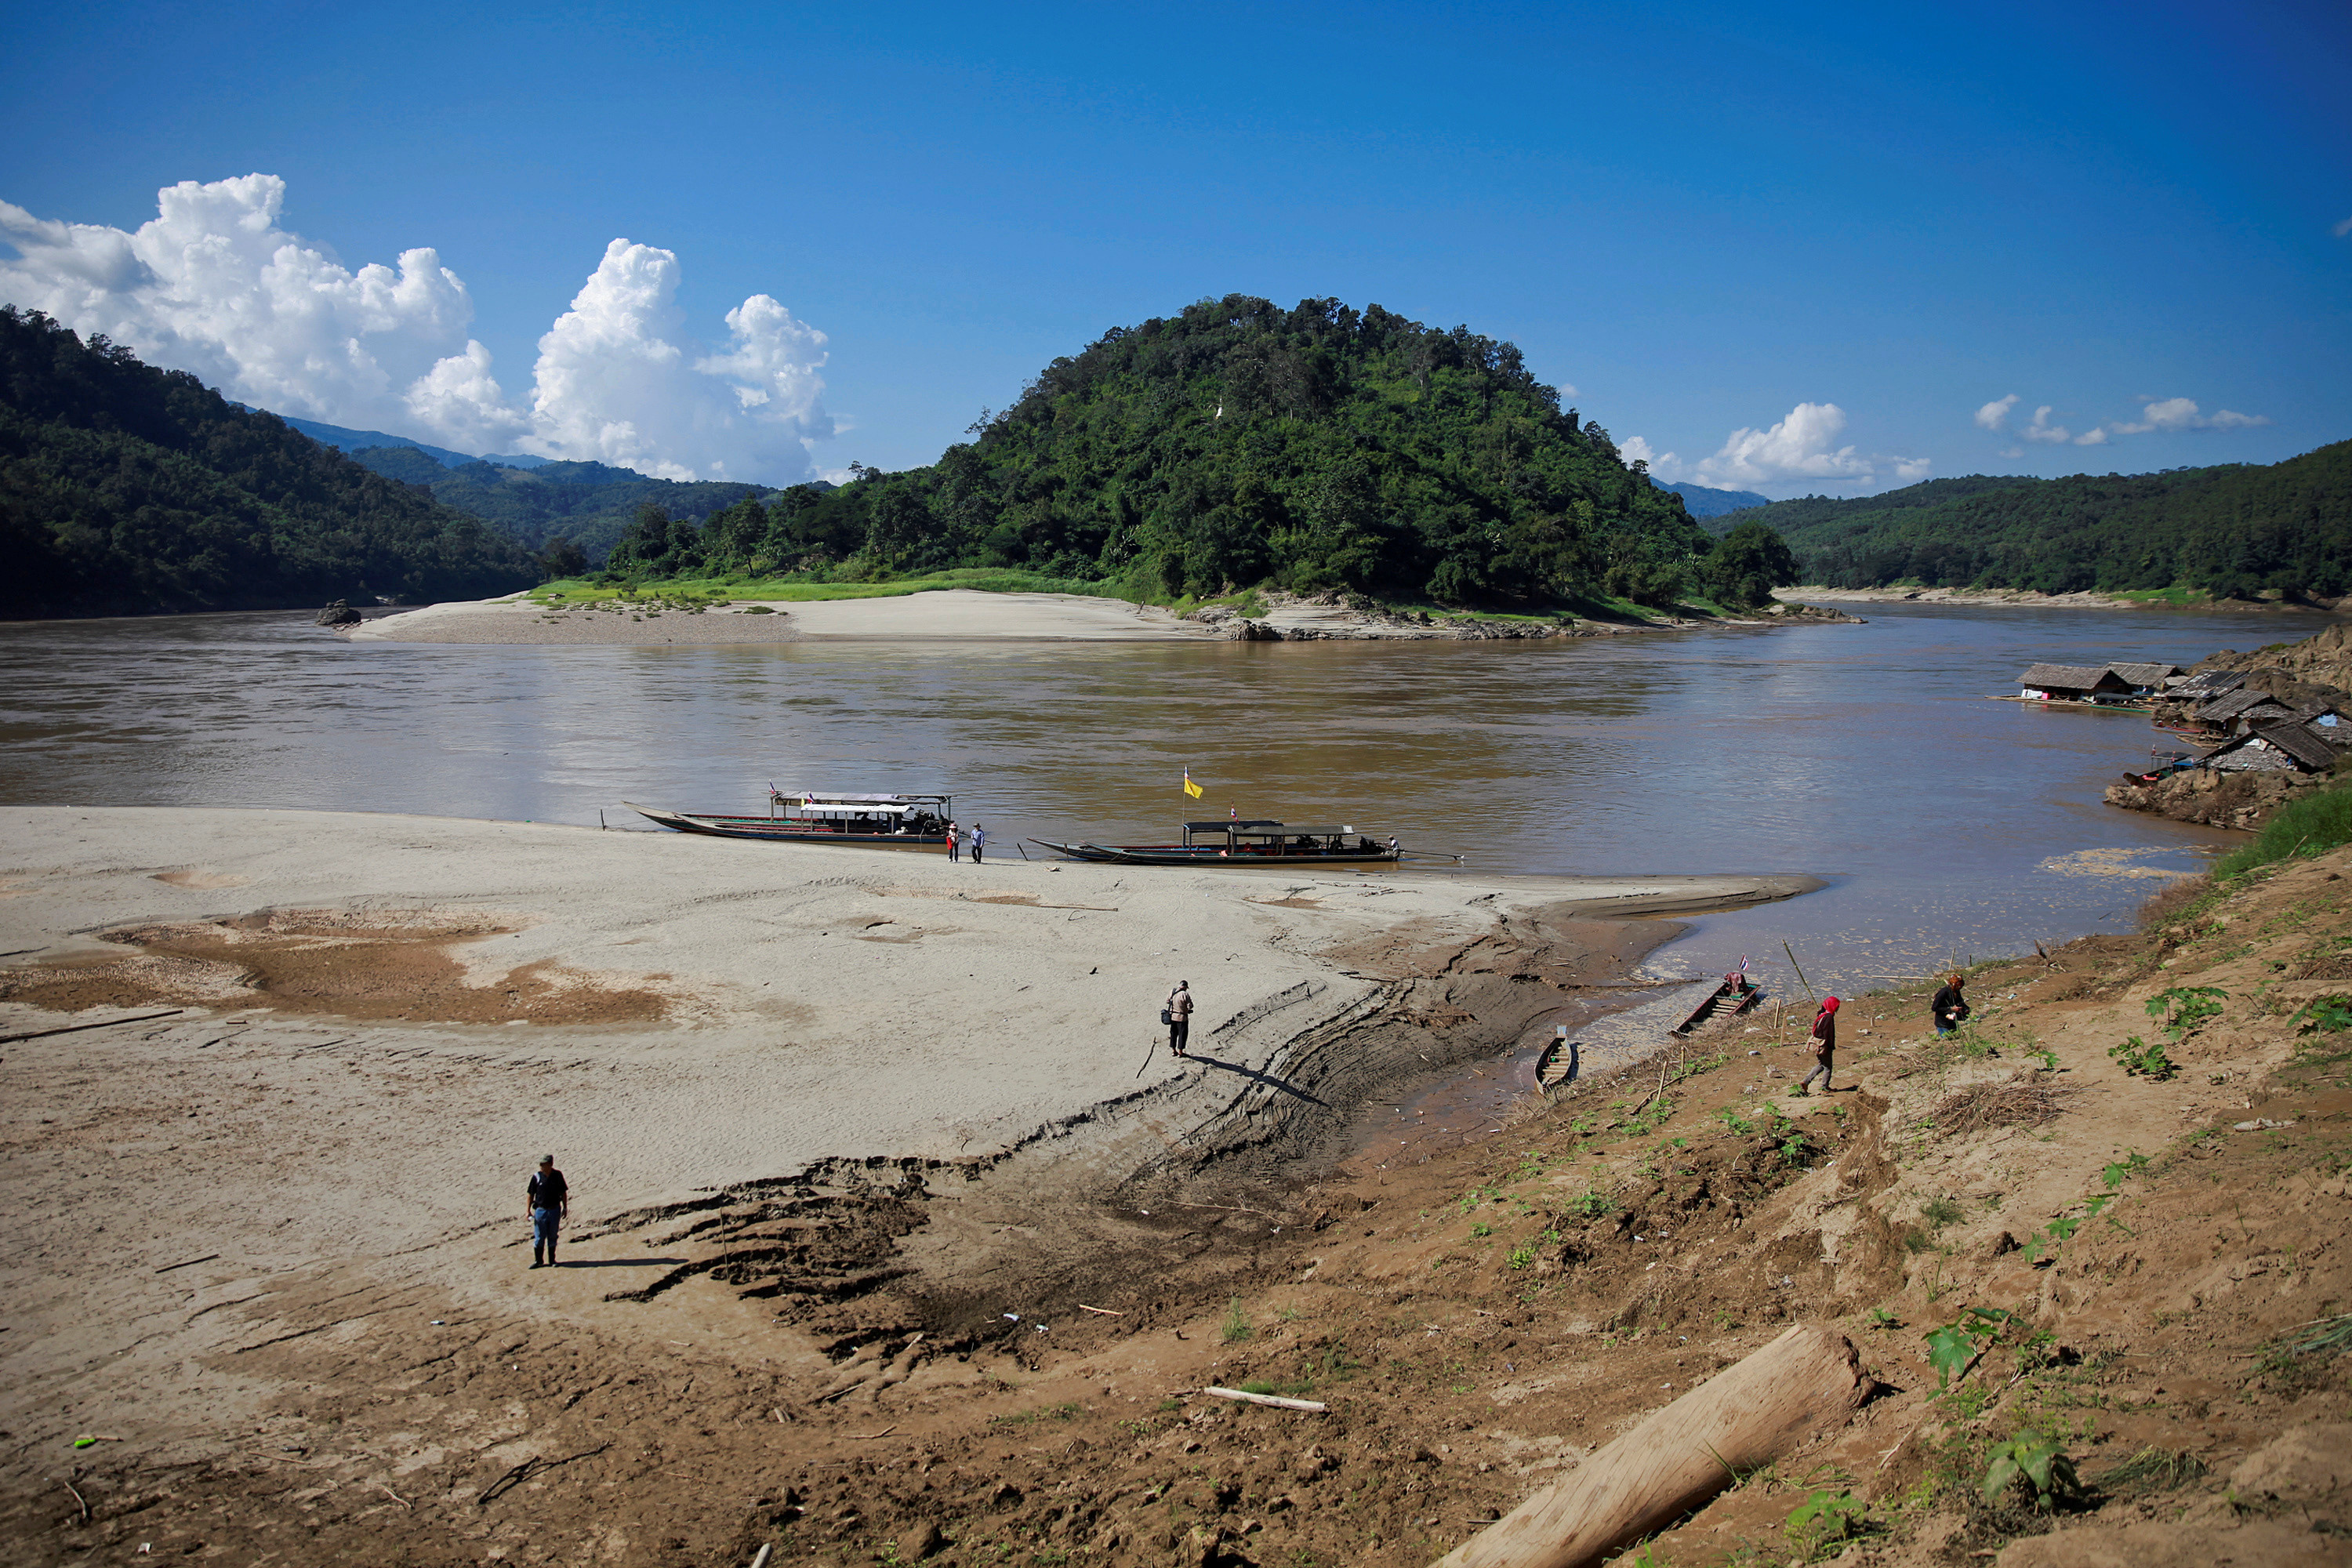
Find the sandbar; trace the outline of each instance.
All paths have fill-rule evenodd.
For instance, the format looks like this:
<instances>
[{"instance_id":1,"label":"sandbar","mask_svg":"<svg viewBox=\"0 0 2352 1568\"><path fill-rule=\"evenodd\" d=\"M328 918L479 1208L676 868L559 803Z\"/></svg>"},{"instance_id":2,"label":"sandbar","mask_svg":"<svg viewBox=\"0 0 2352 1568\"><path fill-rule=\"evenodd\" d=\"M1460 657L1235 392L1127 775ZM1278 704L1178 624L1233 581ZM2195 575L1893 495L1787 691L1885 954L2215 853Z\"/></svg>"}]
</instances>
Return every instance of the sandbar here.
<instances>
[{"instance_id":1,"label":"sandbar","mask_svg":"<svg viewBox=\"0 0 2352 1568\"><path fill-rule=\"evenodd\" d=\"M462 644L616 644L635 646L752 644L843 639L1024 641L1213 641L1229 635L1197 622L1182 620L1167 609L1118 599L1077 595L944 589L901 595L805 602L742 600L721 609L651 611L610 608L551 610L519 598L452 602L369 620L347 631L350 641ZM754 605L773 613L751 613Z\"/></svg>"},{"instance_id":2,"label":"sandbar","mask_svg":"<svg viewBox=\"0 0 2352 1568\"><path fill-rule=\"evenodd\" d=\"M1605 991L1674 926L1607 918L1786 898L1819 884L1801 876L1516 879L1440 874L1200 871L1036 862L951 865L937 854L762 845L662 833L401 816L232 809L10 807L0 817L0 1118L9 1146L0 1196L17 1223L0 1280L12 1303L0 1421L123 1422L209 1437L237 1385L174 1370L264 1341L300 1280L330 1294L356 1268L378 1289L475 1299L516 1288L522 1182L540 1153L555 1153L572 1180L576 1221L843 1158L982 1161L1091 1125L1102 1159L1174 1151L1252 1117L1382 1089L1380 1026L1413 1030L1401 1066L1488 1058L1580 987ZM1171 1060L1156 1014L1174 979L1193 983L1195 1062ZM562 1276L551 1310L586 1313L616 1281L593 1266ZM1317 1093L1291 1088L1312 1055Z\"/></svg>"}]
</instances>

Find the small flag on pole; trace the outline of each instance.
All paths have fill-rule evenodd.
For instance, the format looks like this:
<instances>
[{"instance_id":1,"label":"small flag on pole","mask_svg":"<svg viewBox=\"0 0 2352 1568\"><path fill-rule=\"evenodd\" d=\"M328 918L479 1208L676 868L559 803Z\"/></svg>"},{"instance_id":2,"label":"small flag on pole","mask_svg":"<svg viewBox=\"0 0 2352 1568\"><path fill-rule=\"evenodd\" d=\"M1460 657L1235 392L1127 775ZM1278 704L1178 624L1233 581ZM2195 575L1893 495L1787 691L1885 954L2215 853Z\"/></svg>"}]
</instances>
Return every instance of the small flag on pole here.
<instances>
[{"instance_id":1,"label":"small flag on pole","mask_svg":"<svg viewBox=\"0 0 2352 1568\"><path fill-rule=\"evenodd\" d=\"M1203 793L1202 787L1191 780L1188 767L1184 773L1183 787L1184 792L1189 797L1199 798Z\"/></svg>"}]
</instances>

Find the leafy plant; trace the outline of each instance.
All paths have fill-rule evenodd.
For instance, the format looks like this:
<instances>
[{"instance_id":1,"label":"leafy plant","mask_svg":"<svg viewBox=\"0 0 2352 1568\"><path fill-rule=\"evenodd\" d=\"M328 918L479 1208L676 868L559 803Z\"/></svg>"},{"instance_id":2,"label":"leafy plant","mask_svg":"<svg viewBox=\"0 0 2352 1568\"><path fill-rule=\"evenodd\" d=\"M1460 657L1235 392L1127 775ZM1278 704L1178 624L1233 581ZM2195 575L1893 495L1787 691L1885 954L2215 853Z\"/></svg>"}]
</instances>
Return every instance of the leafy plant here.
<instances>
[{"instance_id":1,"label":"leafy plant","mask_svg":"<svg viewBox=\"0 0 2352 1568\"><path fill-rule=\"evenodd\" d=\"M1867 1504L1844 1490L1815 1489L1786 1518L1783 1533L1806 1563L1819 1561L1835 1550L1860 1539L1867 1531Z\"/></svg>"},{"instance_id":2,"label":"leafy plant","mask_svg":"<svg viewBox=\"0 0 2352 1568\"><path fill-rule=\"evenodd\" d=\"M1719 1118L1734 1135L1745 1137L1752 1134L1755 1131L1755 1123L1740 1116L1735 1109L1727 1108L1719 1112Z\"/></svg>"},{"instance_id":3,"label":"leafy plant","mask_svg":"<svg viewBox=\"0 0 2352 1568\"><path fill-rule=\"evenodd\" d=\"M1507 1256L1508 1266L1516 1270L1527 1268L1534 1261L1535 1250L1532 1246L1524 1244L1513 1248Z\"/></svg>"},{"instance_id":4,"label":"leafy plant","mask_svg":"<svg viewBox=\"0 0 2352 1568\"><path fill-rule=\"evenodd\" d=\"M1871 1308L1870 1313L1872 1328L1881 1330L1895 1330L1904 1326L1902 1321L1895 1315L1881 1308Z\"/></svg>"},{"instance_id":5,"label":"leafy plant","mask_svg":"<svg viewBox=\"0 0 2352 1568\"><path fill-rule=\"evenodd\" d=\"M2102 1170L2103 1182L2109 1192L2118 1191L2123 1181L2140 1173L2150 1163L2148 1157L2135 1151L2126 1154L2123 1160L2105 1165Z\"/></svg>"},{"instance_id":6,"label":"leafy plant","mask_svg":"<svg viewBox=\"0 0 2352 1568\"><path fill-rule=\"evenodd\" d=\"M2294 1015L2291 1020L2301 1033L2338 1032L2352 1028L2352 998L2338 994L2332 994L2315 998Z\"/></svg>"},{"instance_id":7,"label":"leafy plant","mask_svg":"<svg viewBox=\"0 0 2352 1568\"><path fill-rule=\"evenodd\" d=\"M2230 994L2217 986L2174 987L2156 994L2145 1004L2147 1016L2159 1021L2176 1040L2222 1012L2221 1001Z\"/></svg>"},{"instance_id":8,"label":"leafy plant","mask_svg":"<svg viewBox=\"0 0 2352 1568\"><path fill-rule=\"evenodd\" d=\"M2131 1036L2126 1043L2110 1047L2106 1054L2123 1066L2128 1076L2147 1076L2155 1081L2166 1081L2177 1075L2179 1068L2169 1058L2161 1041L2152 1046L2145 1044L2140 1037Z\"/></svg>"},{"instance_id":9,"label":"leafy plant","mask_svg":"<svg viewBox=\"0 0 2352 1568\"><path fill-rule=\"evenodd\" d=\"M2029 1431L1993 1447L1980 1492L1987 1504L1997 1503L2003 1494L2022 1482L2032 1486L2036 1508L2047 1512L2060 1503L2078 1500L2083 1493L2074 1464L2056 1437Z\"/></svg>"},{"instance_id":10,"label":"leafy plant","mask_svg":"<svg viewBox=\"0 0 2352 1568\"><path fill-rule=\"evenodd\" d=\"M1970 1308L1958 1321L1925 1335L1931 1366L1937 1372L1940 1393L1948 1389L1999 1335L2013 1315L2002 1309Z\"/></svg>"},{"instance_id":11,"label":"leafy plant","mask_svg":"<svg viewBox=\"0 0 2352 1568\"><path fill-rule=\"evenodd\" d=\"M1585 1193L1569 1201L1567 1206L1569 1210L1589 1219L1598 1218L1613 1212L1616 1206L1614 1200L1596 1188L1589 1188Z\"/></svg>"}]
</instances>

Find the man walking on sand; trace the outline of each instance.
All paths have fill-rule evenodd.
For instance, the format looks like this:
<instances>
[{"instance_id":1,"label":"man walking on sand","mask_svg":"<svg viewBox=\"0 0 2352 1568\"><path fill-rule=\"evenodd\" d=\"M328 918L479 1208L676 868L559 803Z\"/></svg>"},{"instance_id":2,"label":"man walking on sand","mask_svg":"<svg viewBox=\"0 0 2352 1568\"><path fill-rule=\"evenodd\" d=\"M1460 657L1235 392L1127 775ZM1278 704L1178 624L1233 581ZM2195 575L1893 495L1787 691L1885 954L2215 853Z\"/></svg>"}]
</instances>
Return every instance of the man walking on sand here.
<instances>
[{"instance_id":1,"label":"man walking on sand","mask_svg":"<svg viewBox=\"0 0 2352 1568\"><path fill-rule=\"evenodd\" d=\"M1172 1055L1179 1058L1186 1058L1189 1034L1189 1019L1194 1006L1187 981L1180 980L1168 997L1163 1013L1170 1029L1170 1047Z\"/></svg>"},{"instance_id":2,"label":"man walking on sand","mask_svg":"<svg viewBox=\"0 0 2352 1568\"><path fill-rule=\"evenodd\" d=\"M533 1268L555 1266L557 1243L561 1223L568 1215L568 1184L551 1154L544 1155L538 1169L530 1179L527 1188L526 1212L533 1226Z\"/></svg>"},{"instance_id":3,"label":"man walking on sand","mask_svg":"<svg viewBox=\"0 0 2352 1568\"><path fill-rule=\"evenodd\" d=\"M970 837L970 845L972 861L976 866L983 862L986 839L984 827L976 822Z\"/></svg>"},{"instance_id":4,"label":"man walking on sand","mask_svg":"<svg viewBox=\"0 0 2352 1568\"><path fill-rule=\"evenodd\" d=\"M1823 1094L1832 1092L1831 1079L1835 1044L1835 1016L1841 1005L1839 998L1832 994L1824 999L1811 1026L1811 1035L1816 1064L1792 1092L1798 1096L1810 1096L1809 1087L1816 1075L1822 1079Z\"/></svg>"}]
</instances>

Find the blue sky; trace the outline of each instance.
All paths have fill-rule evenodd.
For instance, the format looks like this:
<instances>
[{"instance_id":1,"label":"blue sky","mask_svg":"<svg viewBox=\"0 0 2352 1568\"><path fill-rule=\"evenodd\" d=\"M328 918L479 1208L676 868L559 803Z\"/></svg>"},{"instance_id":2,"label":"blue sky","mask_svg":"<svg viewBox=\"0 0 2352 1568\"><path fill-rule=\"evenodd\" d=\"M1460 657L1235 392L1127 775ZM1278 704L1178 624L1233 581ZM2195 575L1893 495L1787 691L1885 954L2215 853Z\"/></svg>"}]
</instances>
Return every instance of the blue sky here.
<instances>
[{"instance_id":1,"label":"blue sky","mask_svg":"<svg viewBox=\"0 0 2352 1568\"><path fill-rule=\"evenodd\" d=\"M924 463L1055 354L1206 295L1332 296L1506 339L1663 475L1786 494L1868 492L1924 473L2122 471L2283 457L2352 435L2352 257L2351 13L2340 6L1802 7L1433 5L1106 7L221 7L148 4L19 12L0 78L0 293L116 335L282 410L464 447L612 456L654 471L759 478ZM156 250L211 255L188 236L242 214L273 246L295 235L324 258L257 320L234 259L157 281ZM260 174L283 181L281 208L244 186L150 236L134 262L108 234L155 220L159 187ZM461 284L372 296L340 275L425 246Z\"/></svg>"}]
</instances>

